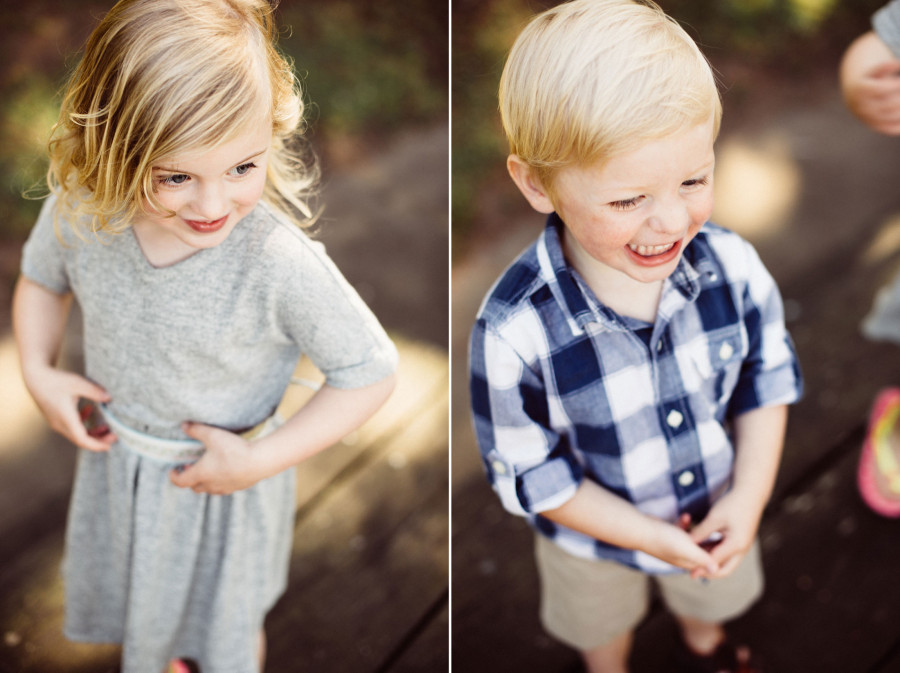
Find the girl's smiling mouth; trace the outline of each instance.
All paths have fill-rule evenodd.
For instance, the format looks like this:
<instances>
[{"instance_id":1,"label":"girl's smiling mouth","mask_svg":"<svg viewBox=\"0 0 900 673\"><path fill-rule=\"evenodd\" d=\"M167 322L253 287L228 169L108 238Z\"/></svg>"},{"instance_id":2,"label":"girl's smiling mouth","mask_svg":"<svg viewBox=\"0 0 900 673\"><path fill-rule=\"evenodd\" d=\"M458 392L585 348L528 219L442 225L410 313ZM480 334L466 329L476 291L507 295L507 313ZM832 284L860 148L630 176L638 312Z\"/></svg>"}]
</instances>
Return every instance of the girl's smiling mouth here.
<instances>
[{"instance_id":1,"label":"girl's smiling mouth","mask_svg":"<svg viewBox=\"0 0 900 673\"><path fill-rule=\"evenodd\" d=\"M214 233L220 230L224 226L228 219L227 215L214 221L209 222L205 221L189 220L184 220L190 228L199 233Z\"/></svg>"}]
</instances>

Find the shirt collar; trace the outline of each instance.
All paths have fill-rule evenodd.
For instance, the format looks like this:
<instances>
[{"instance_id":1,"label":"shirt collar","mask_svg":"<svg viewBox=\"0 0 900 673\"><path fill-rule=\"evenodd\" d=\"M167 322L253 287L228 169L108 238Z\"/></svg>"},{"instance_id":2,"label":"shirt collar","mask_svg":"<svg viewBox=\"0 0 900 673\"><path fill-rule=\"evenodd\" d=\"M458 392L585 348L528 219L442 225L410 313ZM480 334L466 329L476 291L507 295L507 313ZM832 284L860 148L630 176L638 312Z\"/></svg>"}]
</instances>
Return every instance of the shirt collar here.
<instances>
[{"instance_id":1,"label":"shirt collar","mask_svg":"<svg viewBox=\"0 0 900 673\"><path fill-rule=\"evenodd\" d=\"M581 334L589 323L598 323L609 330L620 331L627 329L615 312L601 303L586 284L578 279L577 273L567 262L563 252L561 235L564 224L555 212L549 215L537 249L541 275L564 314L574 334ZM705 242L698 241L699 235L685 249L677 267L665 282L660 302L659 316L670 317L681 305L697 300L705 280L715 281L717 267Z\"/></svg>"}]
</instances>

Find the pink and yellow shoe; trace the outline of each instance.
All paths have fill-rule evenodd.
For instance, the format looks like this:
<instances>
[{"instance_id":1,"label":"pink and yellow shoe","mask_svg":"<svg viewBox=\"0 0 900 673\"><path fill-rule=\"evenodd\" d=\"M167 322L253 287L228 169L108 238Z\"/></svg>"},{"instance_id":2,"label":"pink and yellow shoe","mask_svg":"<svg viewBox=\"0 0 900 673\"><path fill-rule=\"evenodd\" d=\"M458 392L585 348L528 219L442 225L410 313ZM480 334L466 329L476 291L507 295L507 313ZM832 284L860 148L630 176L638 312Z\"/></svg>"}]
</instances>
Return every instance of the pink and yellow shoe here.
<instances>
[{"instance_id":1,"label":"pink and yellow shoe","mask_svg":"<svg viewBox=\"0 0 900 673\"><path fill-rule=\"evenodd\" d=\"M857 478L860 494L868 506L880 515L891 518L900 518L900 469L894 447L900 436L897 426L900 419L900 388L888 388L881 391L876 397L871 413L857 473Z\"/></svg>"}]
</instances>

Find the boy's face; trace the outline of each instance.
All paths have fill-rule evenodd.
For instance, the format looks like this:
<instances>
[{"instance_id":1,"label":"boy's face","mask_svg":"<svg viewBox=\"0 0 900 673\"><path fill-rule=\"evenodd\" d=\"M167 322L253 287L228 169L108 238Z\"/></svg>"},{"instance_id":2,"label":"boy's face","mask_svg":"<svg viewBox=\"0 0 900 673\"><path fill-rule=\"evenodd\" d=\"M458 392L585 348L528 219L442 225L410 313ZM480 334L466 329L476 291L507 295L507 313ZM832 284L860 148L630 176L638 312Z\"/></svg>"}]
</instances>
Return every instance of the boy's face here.
<instances>
[{"instance_id":1,"label":"boy's face","mask_svg":"<svg viewBox=\"0 0 900 673\"><path fill-rule=\"evenodd\" d=\"M675 270L684 249L711 215L713 205L714 129L711 121L646 144L633 151L613 157L599 167L563 169L556 178L554 206L566 226L564 246L572 264L583 273L596 277L616 271L636 281L647 283L663 280Z\"/></svg>"}]
</instances>

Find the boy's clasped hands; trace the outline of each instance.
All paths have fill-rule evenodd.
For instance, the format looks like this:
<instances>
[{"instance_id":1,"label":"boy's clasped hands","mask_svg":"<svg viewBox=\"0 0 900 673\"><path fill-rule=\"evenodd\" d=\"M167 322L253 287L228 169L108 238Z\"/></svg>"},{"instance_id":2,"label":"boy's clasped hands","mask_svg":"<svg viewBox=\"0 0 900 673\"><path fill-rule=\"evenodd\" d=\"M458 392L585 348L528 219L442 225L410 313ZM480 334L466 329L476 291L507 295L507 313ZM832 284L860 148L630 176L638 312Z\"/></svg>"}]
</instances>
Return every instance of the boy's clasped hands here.
<instances>
[{"instance_id":1,"label":"boy's clasped hands","mask_svg":"<svg viewBox=\"0 0 900 673\"><path fill-rule=\"evenodd\" d=\"M691 577L695 579L718 578L727 576L735 569L754 541L759 519L748 514L749 509L741 504L739 499L732 491L717 502L706 517L695 525L688 514L682 514L676 526L666 523L658 538L660 549L656 556L676 566L690 571Z\"/></svg>"}]
</instances>

